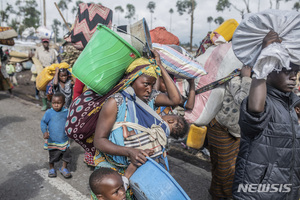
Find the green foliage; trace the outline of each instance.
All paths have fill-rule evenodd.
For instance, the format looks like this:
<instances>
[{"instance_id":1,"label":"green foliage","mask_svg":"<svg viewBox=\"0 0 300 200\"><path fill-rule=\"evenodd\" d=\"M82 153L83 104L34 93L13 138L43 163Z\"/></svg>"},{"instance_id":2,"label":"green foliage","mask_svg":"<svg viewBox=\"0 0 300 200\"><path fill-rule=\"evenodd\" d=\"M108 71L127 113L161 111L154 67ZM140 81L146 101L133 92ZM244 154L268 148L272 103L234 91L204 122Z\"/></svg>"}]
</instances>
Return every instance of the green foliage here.
<instances>
[{"instance_id":1,"label":"green foliage","mask_svg":"<svg viewBox=\"0 0 300 200\"><path fill-rule=\"evenodd\" d=\"M40 22L40 15L41 13L36 9L38 6L38 5L35 0L28 0L24 3L20 2L19 7L19 12L16 13L19 14L23 17L22 24L24 27L24 29L28 27L32 27L36 28L39 26Z\"/></svg>"},{"instance_id":2,"label":"green foliage","mask_svg":"<svg viewBox=\"0 0 300 200\"><path fill-rule=\"evenodd\" d=\"M210 23L213 21L213 17L211 16L210 15L207 19L207 22Z\"/></svg>"},{"instance_id":3,"label":"green foliage","mask_svg":"<svg viewBox=\"0 0 300 200\"><path fill-rule=\"evenodd\" d=\"M214 19L214 21L215 23L221 25L224 21L223 17L220 16Z\"/></svg>"},{"instance_id":4,"label":"green foliage","mask_svg":"<svg viewBox=\"0 0 300 200\"><path fill-rule=\"evenodd\" d=\"M294 10L299 11L300 7L300 2L296 2L293 7L293 9L296 9Z\"/></svg>"},{"instance_id":5,"label":"green foliage","mask_svg":"<svg viewBox=\"0 0 300 200\"><path fill-rule=\"evenodd\" d=\"M124 8L123 10L122 6L116 6L115 9L116 13L117 12L123 13L124 12Z\"/></svg>"},{"instance_id":6,"label":"green foliage","mask_svg":"<svg viewBox=\"0 0 300 200\"><path fill-rule=\"evenodd\" d=\"M130 20L135 14L135 9L134 5L130 4L127 4L126 6L127 12L125 16L125 18L129 19Z\"/></svg>"},{"instance_id":7,"label":"green foliage","mask_svg":"<svg viewBox=\"0 0 300 200\"><path fill-rule=\"evenodd\" d=\"M78 0L80 1L76 1L75 6L74 5L71 11L73 15L75 13L78 11L79 8L79 5L80 3L84 3L85 2Z\"/></svg>"},{"instance_id":8,"label":"green foliage","mask_svg":"<svg viewBox=\"0 0 300 200\"><path fill-rule=\"evenodd\" d=\"M1 18L1 22L7 22L9 18L10 14L14 14L15 12L12 6L12 4L11 6L8 2L7 5L5 9L6 10L1 10L0 13Z\"/></svg>"},{"instance_id":9,"label":"green foliage","mask_svg":"<svg viewBox=\"0 0 300 200\"><path fill-rule=\"evenodd\" d=\"M186 11L189 14L191 14L192 10L196 8L197 4L195 0L178 0L176 3L177 10L180 15L183 15ZM192 1L194 1L194 8L192 8Z\"/></svg>"},{"instance_id":10,"label":"green foliage","mask_svg":"<svg viewBox=\"0 0 300 200\"><path fill-rule=\"evenodd\" d=\"M12 19L10 23L8 23L8 26L13 28L14 30L18 31L19 26L19 22L15 19Z\"/></svg>"},{"instance_id":11,"label":"green foliage","mask_svg":"<svg viewBox=\"0 0 300 200\"><path fill-rule=\"evenodd\" d=\"M64 10L68 10L68 3L72 2L72 0L60 0L58 4L58 7L63 11Z\"/></svg>"},{"instance_id":12,"label":"green foliage","mask_svg":"<svg viewBox=\"0 0 300 200\"><path fill-rule=\"evenodd\" d=\"M216 8L217 11L223 11L227 8L230 8L231 4L229 1L230 0L218 0Z\"/></svg>"},{"instance_id":13,"label":"green foliage","mask_svg":"<svg viewBox=\"0 0 300 200\"><path fill-rule=\"evenodd\" d=\"M59 20L55 19L53 21L52 27L51 25L53 31L54 31L56 39L57 37L58 39L59 31L59 26L61 26L61 22Z\"/></svg>"},{"instance_id":14,"label":"green foliage","mask_svg":"<svg viewBox=\"0 0 300 200\"><path fill-rule=\"evenodd\" d=\"M154 13L154 10L156 6L155 2L151 1L150 1L147 6L147 9L149 9L150 13Z\"/></svg>"}]
</instances>

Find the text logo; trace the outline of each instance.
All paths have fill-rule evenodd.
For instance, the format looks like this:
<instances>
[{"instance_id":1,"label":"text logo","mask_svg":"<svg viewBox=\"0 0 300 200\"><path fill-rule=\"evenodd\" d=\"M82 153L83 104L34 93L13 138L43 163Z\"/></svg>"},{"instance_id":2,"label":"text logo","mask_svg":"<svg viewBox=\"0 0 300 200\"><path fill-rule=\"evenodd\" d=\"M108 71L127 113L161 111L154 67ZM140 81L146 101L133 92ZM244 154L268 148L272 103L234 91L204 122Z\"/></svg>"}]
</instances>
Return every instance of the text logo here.
<instances>
[{"instance_id":1,"label":"text logo","mask_svg":"<svg viewBox=\"0 0 300 200\"><path fill-rule=\"evenodd\" d=\"M291 190L292 184L239 184L238 188L238 192L246 192L253 193L272 192L276 192L289 193Z\"/></svg>"}]
</instances>

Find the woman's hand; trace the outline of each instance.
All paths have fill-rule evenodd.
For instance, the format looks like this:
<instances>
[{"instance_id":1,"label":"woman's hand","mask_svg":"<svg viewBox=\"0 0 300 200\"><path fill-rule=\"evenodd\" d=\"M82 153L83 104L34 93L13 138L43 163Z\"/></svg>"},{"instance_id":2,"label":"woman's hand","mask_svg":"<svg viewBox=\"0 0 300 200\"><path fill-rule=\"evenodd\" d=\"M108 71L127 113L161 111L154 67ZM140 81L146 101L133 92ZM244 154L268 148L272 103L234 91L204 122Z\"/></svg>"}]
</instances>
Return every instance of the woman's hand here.
<instances>
[{"instance_id":1,"label":"woman's hand","mask_svg":"<svg viewBox=\"0 0 300 200\"><path fill-rule=\"evenodd\" d=\"M55 73L58 73L59 71L59 67L56 67L55 69Z\"/></svg>"},{"instance_id":2,"label":"woman's hand","mask_svg":"<svg viewBox=\"0 0 300 200\"><path fill-rule=\"evenodd\" d=\"M147 157L148 157L154 153L153 150L147 149L148 150L143 150L131 148L129 148L129 156L128 156L130 159L132 164L134 164L136 166L140 166L146 162L147 160L146 156Z\"/></svg>"},{"instance_id":3,"label":"woman's hand","mask_svg":"<svg viewBox=\"0 0 300 200\"><path fill-rule=\"evenodd\" d=\"M155 50L153 49L151 50L154 56L154 58L156 61L157 65L161 65L161 61L160 56L158 52Z\"/></svg>"}]
</instances>

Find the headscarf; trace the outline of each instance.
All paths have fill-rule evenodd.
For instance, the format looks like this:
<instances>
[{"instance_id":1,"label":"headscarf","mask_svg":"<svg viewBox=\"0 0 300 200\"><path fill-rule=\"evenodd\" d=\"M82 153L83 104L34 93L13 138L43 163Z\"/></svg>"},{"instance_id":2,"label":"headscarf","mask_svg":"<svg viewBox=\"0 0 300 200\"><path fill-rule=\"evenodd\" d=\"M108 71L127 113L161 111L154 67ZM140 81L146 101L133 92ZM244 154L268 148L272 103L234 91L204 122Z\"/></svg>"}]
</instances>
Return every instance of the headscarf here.
<instances>
[{"instance_id":1,"label":"headscarf","mask_svg":"<svg viewBox=\"0 0 300 200\"><path fill-rule=\"evenodd\" d=\"M139 58L132 62L125 72L125 74L129 74L137 69L139 69L139 71L138 71L131 76L127 81L122 88L122 90L126 89L133 81L141 75L144 74L148 75L157 79L158 74L160 77L161 73L161 69L156 65L156 63L154 59L148 59L141 57L143 58Z\"/></svg>"}]
</instances>

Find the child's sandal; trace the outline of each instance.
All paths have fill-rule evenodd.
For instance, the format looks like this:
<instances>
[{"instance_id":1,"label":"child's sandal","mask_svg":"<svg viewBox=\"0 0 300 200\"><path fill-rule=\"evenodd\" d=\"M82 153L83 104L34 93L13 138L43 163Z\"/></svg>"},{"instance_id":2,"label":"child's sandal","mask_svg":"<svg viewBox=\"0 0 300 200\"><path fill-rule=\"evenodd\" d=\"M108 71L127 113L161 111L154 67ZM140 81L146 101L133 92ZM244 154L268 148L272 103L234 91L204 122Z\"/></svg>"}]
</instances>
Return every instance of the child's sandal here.
<instances>
[{"instance_id":1,"label":"child's sandal","mask_svg":"<svg viewBox=\"0 0 300 200\"><path fill-rule=\"evenodd\" d=\"M61 171L61 167L59 170L60 172L64 177L65 178L70 178L71 176L71 174L67 168L65 168L62 170Z\"/></svg>"},{"instance_id":2,"label":"child's sandal","mask_svg":"<svg viewBox=\"0 0 300 200\"><path fill-rule=\"evenodd\" d=\"M48 175L48 177L53 178L57 176L55 169L53 168L54 169L50 169Z\"/></svg>"}]
</instances>

